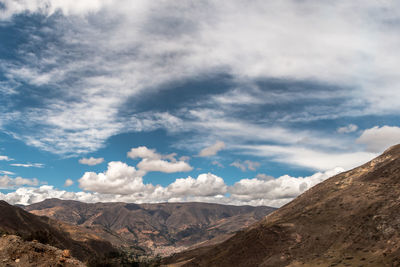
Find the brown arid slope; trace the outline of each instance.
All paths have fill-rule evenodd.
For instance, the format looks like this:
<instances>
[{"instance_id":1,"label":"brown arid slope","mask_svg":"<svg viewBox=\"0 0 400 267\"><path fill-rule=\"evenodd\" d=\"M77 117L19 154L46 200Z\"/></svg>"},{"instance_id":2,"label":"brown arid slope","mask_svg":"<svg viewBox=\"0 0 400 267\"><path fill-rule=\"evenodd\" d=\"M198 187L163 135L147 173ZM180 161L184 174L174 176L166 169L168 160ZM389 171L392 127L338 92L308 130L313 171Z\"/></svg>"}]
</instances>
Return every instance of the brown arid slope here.
<instances>
[{"instance_id":1,"label":"brown arid slope","mask_svg":"<svg viewBox=\"0 0 400 267\"><path fill-rule=\"evenodd\" d=\"M247 229L238 233L223 243L198 250L192 250L163 260L163 264L175 266L283 266L400 266L400 144L389 149L379 157L357 168L335 176L315 186L288 204L274 212L258 223Z\"/></svg>"},{"instance_id":2,"label":"brown arid slope","mask_svg":"<svg viewBox=\"0 0 400 267\"><path fill-rule=\"evenodd\" d=\"M52 246L40 243L36 241L24 241L21 237L14 235L4 235L0 237L0 266L19 267L33 266L38 267L60 266L67 267L85 267L85 264L70 256L69 252L65 249L64 251Z\"/></svg>"},{"instance_id":3,"label":"brown arid slope","mask_svg":"<svg viewBox=\"0 0 400 267\"><path fill-rule=\"evenodd\" d=\"M56 199L50 199L25 207L26 210L37 215L43 215L88 229L119 247L134 248L143 248L148 253L164 255L197 245L212 239L220 242L231 236L231 234L256 222L276 209L268 207L234 206L203 203L164 203L154 204L98 203L92 204L75 201L67 201Z\"/></svg>"},{"instance_id":4,"label":"brown arid slope","mask_svg":"<svg viewBox=\"0 0 400 267\"><path fill-rule=\"evenodd\" d=\"M0 201L0 234L11 235L16 235L22 238L23 241L31 241L35 240L41 243L53 246L63 250L66 249L70 251L72 255L82 261L87 262L108 256L108 254L118 253L108 241L103 240L96 236L86 232L86 231L75 226L69 226L45 217L36 216L18 207L10 205L4 201Z\"/></svg>"}]
</instances>

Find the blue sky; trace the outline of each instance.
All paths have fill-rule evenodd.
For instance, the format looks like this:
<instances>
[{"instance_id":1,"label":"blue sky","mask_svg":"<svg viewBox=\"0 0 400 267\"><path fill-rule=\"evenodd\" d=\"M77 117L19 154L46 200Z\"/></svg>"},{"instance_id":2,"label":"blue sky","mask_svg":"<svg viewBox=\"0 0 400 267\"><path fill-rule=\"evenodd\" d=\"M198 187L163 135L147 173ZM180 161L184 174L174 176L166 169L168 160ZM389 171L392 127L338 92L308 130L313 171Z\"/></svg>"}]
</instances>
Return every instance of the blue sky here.
<instances>
[{"instance_id":1,"label":"blue sky","mask_svg":"<svg viewBox=\"0 0 400 267\"><path fill-rule=\"evenodd\" d=\"M259 1L170 1L85 0L72 4L68 1L38 0L0 0L0 198L13 203L32 203L51 197L91 202L97 201L161 202L166 201L203 201L219 203L280 206L329 176L357 166L371 159L392 145L400 143L400 65L399 4L393 2L357 1L338 1L329 4L311 0Z\"/></svg>"}]
</instances>

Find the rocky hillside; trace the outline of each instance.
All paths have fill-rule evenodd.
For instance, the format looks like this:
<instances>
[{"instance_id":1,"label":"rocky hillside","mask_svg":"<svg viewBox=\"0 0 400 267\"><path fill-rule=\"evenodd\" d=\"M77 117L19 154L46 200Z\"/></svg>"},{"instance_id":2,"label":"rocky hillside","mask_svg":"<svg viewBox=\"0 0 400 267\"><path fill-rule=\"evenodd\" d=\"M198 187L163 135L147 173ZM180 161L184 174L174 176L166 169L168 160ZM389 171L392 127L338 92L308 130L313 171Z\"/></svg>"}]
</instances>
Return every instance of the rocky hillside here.
<instances>
[{"instance_id":1,"label":"rocky hillside","mask_svg":"<svg viewBox=\"0 0 400 267\"><path fill-rule=\"evenodd\" d=\"M400 266L400 144L389 149L385 153L373 160L357 168L335 176L312 188L294 200L251 227L238 233L228 240L215 246L189 251L164 260L164 264L179 263L184 266L337 266Z\"/></svg>"},{"instance_id":2,"label":"rocky hillside","mask_svg":"<svg viewBox=\"0 0 400 267\"><path fill-rule=\"evenodd\" d=\"M4 235L0 237L0 266L19 267L27 266L44 267L54 266L75 267L83 267L88 266L76 259L72 258L68 250L61 250L55 247L37 242L38 241L24 241L21 237L13 235Z\"/></svg>"},{"instance_id":3,"label":"rocky hillside","mask_svg":"<svg viewBox=\"0 0 400 267\"><path fill-rule=\"evenodd\" d=\"M171 203L149 204L105 203L99 203L91 204L74 201L65 201L57 199L51 199L25 207L26 210L37 215L43 215L75 225L82 226L95 232L115 245L128 247L139 246L150 252L164 255L213 239L214 242L220 242L231 236L235 232L249 226L276 209L269 207L234 206L203 203Z\"/></svg>"},{"instance_id":4,"label":"rocky hillside","mask_svg":"<svg viewBox=\"0 0 400 267\"><path fill-rule=\"evenodd\" d=\"M111 243L101 239L97 236L89 233L82 229L57 222L46 217L37 216L26 211L18 207L10 205L4 201L0 201L0 234L9 235L16 235L22 238L23 241L37 241L43 244L48 244L63 250L66 249L70 251L73 256L83 261L88 261L95 259L106 257L109 254L118 252L112 247ZM70 233L74 233L76 238L74 238ZM64 230L69 227L68 231Z\"/></svg>"}]
</instances>

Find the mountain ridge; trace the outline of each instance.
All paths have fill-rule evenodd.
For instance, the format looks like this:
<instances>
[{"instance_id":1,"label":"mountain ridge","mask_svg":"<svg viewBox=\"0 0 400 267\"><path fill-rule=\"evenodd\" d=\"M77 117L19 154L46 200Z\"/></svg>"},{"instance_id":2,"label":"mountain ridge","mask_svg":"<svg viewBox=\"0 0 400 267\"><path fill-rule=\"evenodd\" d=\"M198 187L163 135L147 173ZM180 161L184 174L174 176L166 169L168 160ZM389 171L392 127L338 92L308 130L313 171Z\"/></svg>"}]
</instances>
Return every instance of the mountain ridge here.
<instances>
[{"instance_id":1,"label":"mountain ridge","mask_svg":"<svg viewBox=\"0 0 400 267\"><path fill-rule=\"evenodd\" d=\"M105 203L86 203L70 200L48 199L41 202L24 207L28 211L37 215L44 215L71 224L84 227L95 231L98 235L119 247L136 247L149 253L165 255L207 242L220 242L231 236L235 232L254 223L266 215L275 210L275 208L267 207L239 206L197 202L140 204L119 202Z\"/></svg>"},{"instance_id":2,"label":"mountain ridge","mask_svg":"<svg viewBox=\"0 0 400 267\"><path fill-rule=\"evenodd\" d=\"M47 217L41 216L37 216L26 211L17 206L13 206L4 201L0 201L0 232L5 235L16 235L21 237L25 241L29 241L36 240L41 243L50 245L62 249L70 250L73 256L82 261L88 261L93 258L100 258L109 253L114 253L116 251L109 242L101 239L96 236L85 232L81 229L77 228L72 229L71 232L67 232L63 230L64 225ZM78 238L73 238L70 233L75 231Z\"/></svg>"},{"instance_id":3,"label":"mountain ridge","mask_svg":"<svg viewBox=\"0 0 400 267\"><path fill-rule=\"evenodd\" d=\"M198 251L194 250L175 255L162 261L166 265L180 262L182 266L287 266L400 266L400 258L400 144L388 149L380 156L354 169L334 176L310 189L292 201L245 230L239 232L229 239L219 244Z\"/></svg>"}]
</instances>

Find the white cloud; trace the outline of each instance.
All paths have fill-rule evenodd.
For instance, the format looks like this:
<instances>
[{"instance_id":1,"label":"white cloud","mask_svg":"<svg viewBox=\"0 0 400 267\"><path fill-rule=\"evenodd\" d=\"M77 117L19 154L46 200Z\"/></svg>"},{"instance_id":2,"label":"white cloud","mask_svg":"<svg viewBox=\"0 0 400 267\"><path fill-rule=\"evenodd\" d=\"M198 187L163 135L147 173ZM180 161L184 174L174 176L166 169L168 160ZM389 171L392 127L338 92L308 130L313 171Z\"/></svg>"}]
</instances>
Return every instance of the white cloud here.
<instances>
[{"instance_id":1,"label":"white cloud","mask_svg":"<svg viewBox=\"0 0 400 267\"><path fill-rule=\"evenodd\" d=\"M257 174L255 178L257 178L257 179L266 181L275 179L274 177L263 173L258 173L260 174Z\"/></svg>"},{"instance_id":2,"label":"white cloud","mask_svg":"<svg viewBox=\"0 0 400 267\"><path fill-rule=\"evenodd\" d=\"M175 198L183 196L209 196L224 195L227 191L227 187L223 179L215 175L209 173L207 174L201 174L195 179L191 177L178 179L167 187L167 191Z\"/></svg>"},{"instance_id":3,"label":"white cloud","mask_svg":"<svg viewBox=\"0 0 400 267\"><path fill-rule=\"evenodd\" d=\"M44 166L44 164L40 163L12 163L14 164L10 164L10 166L19 167L30 168L28 167L43 168Z\"/></svg>"},{"instance_id":4,"label":"white cloud","mask_svg":"<svg viewBox=\"0 0 400 267\"><path fill-rule=\"evenodd\" d=\"M157 153L156 153L155 149L148 149L148 148L144 146L140 146L136 148L132 148L127 154L128 157L134 159L138 158L155 159L161 159L161 155Z\"/></svg>"},{"instance_id":5,"label":"white cloud","mask_svg":"<svg viewBox=\"0 0 400 267\"><path fill-rule=\"evenodd\" d=\"M260 165L260 163L258 162L251 161L249 160L245 160L244 162L249 170L255 171Z\"/></svg>"},{"instance_id":6,"label":"white cloud","mask_svg":"<svg viewBox=\"0 0 400 267\"><path fill-rule=\"evenodd\" d=\"M341 127L340 126L337 130L338 133L351 133L357 131L358 127L357 125L353 124L349 124L349 125Z\"/></svg>"},{"instance_id":7,"label":"white cloud","mask_svg":"<svg viewBox=\"0 0 400 267\"><path fill-rule=\"evenodd\" d=\"M15 173L10 171L0 170L0 174L7 175L14 175Z\"/></svg>"},{"instance_id":8,"label":"white cloud","mask_svg":"<svg viewBox=\"0 0 400 267\"><path fill-rule=\"evenodd\" d=\"M235 147L243 152L255 156L266 157L270 158L272 161L299 166L322 171L333 169L339 166L343 167L346 170L356 167L376 157L379 154L367 152L351 152L329 151L323 151L315 149L311 149L300 146L290 146L268 145L241 145Z\"/></svg>"},{"instance_id":9,"label":"white cloud","mask_svg":"<svg viewBox=\"0 0 400 267\"><path fill-rule=\"evenodd\" d=\"M19 86L20 86L20 84L15 82L16 83L10 82L0 81L0 94L2 94L7 97L8 96L17 94L16 88Z\"/></svg>"},{"instance_id":10,"label":"white cloud","mask_svg":"<svg viewBox=\"0 0 400 267\"><path fill-rule=\"evenodd\" d=\"M125 163L119 162L108 162L108 168L106 172L97 174L93 172L86 172L79 180L79 187L85 190L92 191L100 193L113 194L128 194L144 192L149 189L152 190L152 185L147 186L143 184L143 172L137 170L133 167L129 166Z\"/></svg>"},{"instance_id":11,"label":"white cloud","mask_svg":"<svg viewBox=\"0 0 400 267\"><path fill-rule=\"evenodd\" d=\"M157 171L167 173L182 172L191 171L193 168L187 163L183 160L189 158L185 157L181 157L179 161L176 160L176 153L165 155L158 154L155 149L149 149L145 146L141 146L136 148L132 148L127 154L128 157L134 159L140 158L142 159L137 165L138 169L144 172L152 172Z\"/></svg>"},{"instance_id":12,"label":"white cloud","mask_svg":"<svg viewBox=\"0 0 400 267\"><path fill-rule=\"evenodd\" d=\"M0 161L9 161L14 160L8 157L8 156L0 155Z\"/></svg>"},{"instance_id":13,"label":"white cloud","mask_svg":"<svg viewBox=\"0 0 400 267\"><path fill-rule=\"evenodd\" d=\"M395 2L336 1L332 4L319 1L255 1L250 5L245 1L236 0L232 1L161 2L143 1L111 1L92 0L75 3L65 0L24 0L16 1L6 0L2 18L26 12L39 12L49 16L58 10L69 17L65 19L60 15L50 26L39 29L30 28L31 33L25 34L30 41L19 47L19 52L26 61L0 61L1 69L12 85L19 81L33 85L54 88L62 96L71 100L67 102L62 99L45 99L42 107L28 108L12 114L6 109L2 110L1 127L9 128L10 134L28 144L55 153L83 154L101 148L107 138L122 132L152 130L161 127L173 132L189 128L214 139L219 138L229 144L278 143L277 147L248 148L243 152L272 157L277 161L290 163L321 170L343 164L348 167L369 158L372 154L361 152L341 153L337 152L329 153L332 147L345 148L350 142L322 136L318 132L296 131L268 122L254 123L232 117L234 113L222 112L223 121L211 114L220 112L220 104L210 109L207 114L191 113L192 117L178 118L172 114L151 112L131 115L127 119L120 115L128 100L140 99L140 93L153 93L164 88L160 85L223 70L240 82L273 78L297 81L312 80L325 85L332 85L332 92L328 97L335 100L336 86L346 88L350 105L345 105L342 114L398 114L400 109L398 45L397 22L399 7ZM241 91L216 98L216 102L224 105L253 104L287 100L287 94L270 94L268 98L255 96ZM316 110L307 109L286 114L270 114L275 122L289 120L339 116L329 108ZM306 91L288 97L313 100L327 97L326 93L312 94ZM15 122L24 122L24 131L11 132ZM49 43L39 37L43 30L55 42ZM31 47L41 47L40 52ZM310 159L300 158L310 154Z\"/></svg>"},{"instance_id":14,"label":"white cloud","mask_svg":"<svg viewBox=\"0 0 400 267\"><path fill-rule=\"evenodd\" d=\"M300 143L316 145L329 148L343 146L342 142L332 144L332 138L319 134L318 131L304 130L297 130L295 131L288 128L259 123L254 123L237 118L233 120L228 113L232 111L226 112L200 108L201 109L193 109L189 111L190 121L188 123L190 126L203 134L211 134L219 138L224 138L232 146L243 143L254 142L270 142L284 144L298 144ZM194 138L199 139L199 135Z\"/></svg>"},{"instance_id":15,"label":"white cloud","mask_svg":"<svg viewBox=\"0 0 400 267\"><path fill-rule=\"evenodd\" d=\"M51 15L59 11L66 15L86 15L86 14L98 11L105 5L113 2L109 0L89 0L81 1L74 3L70 1L66 0L20 0L16 1L12 0L3 0L1 3L5 6L0 16L1 19L8 19L12 16L16 14L27 12L33 13L38 12L42 12Z\"/></svg>"},{"instance_id":16,"label":"white cloud","mask_svg":"<svg viewBox=\"0 0 400 267\"><path fill-rule=\"evenodd\" d=\"M29 187L22 187L17 189L16 191L5 194L0 192L0 198L12 204L22 204L26 205L36 203L42 201L46 199L53 198L76 200L86 202L92 202L109 201L112 199L109 199L98 197L100 195L95 193L77 192L68 192L64 190L59 190L54 188L53 186L44 185L37 188Z\"/></svg>"},{"instance_id":17,"label":"white cloud","mask_svg":"<svg viewBox=\"0 0 400 267\"><path fill-rule=\"evenodd\" d=\"M24 185L31 186L36 186L40 183L39 182L36 178L32 179L28 179L20 177L12 178L7 175L3 175L5 176L0 176L0 189L9 189L17 187Z\"/></svg>"},{"instance_id":18,"label":"white cloud","mask_svg":"<svg viewBox=\"0 0 400 267\"><path fill-rule=\"evenodd\" d=\"M97 158L92 157L88 158L83 158L79 159L79 163L82 164L83 164L87 165L92 166L100 164L104 162L104 158Z\"/></svg>"},{"instance_id":19,"label":"white cloud","mask_svg":"<svg viewBox=\"0 0 400 267\"><path fill-rule=\"evenodd\" d=\"M155 171L167 173L184 172L190 171L194 168L187 163L182 161L171 162L163 160L157 159L145 159L147 158L143 159L137 164L137 168L142 171L149 172L153 172Z\"/></svg>"},{"instance_id":20,"label":"white cloud","mask_svg":"<svg viewBox=\"0 0 400 267\"><path fill-rule=\"evenodd\" d=\"M233 166L242 170L243 171L249 170L254 171L261 165L259 164L261 163L248 160L243 161L237 160L230 164L230 166Z\"/></svg>"},{"instance_id":21,"label":"white cloud","mask_svg":"<svg viewBox=\"0 0 400 267\"><path fill-rule=\"evenodd\" d=\"M394 126L384 126L380 127L376 126L369 129L364 130L360 137L356 141L357 143L362 144L366 146L367 151L375 153L379 153L383 151L393 145L400 144L400 127Z\"/></svg>"},{"instance_id":22,"label":"white cloud","mask_svg":"<svg viewBox=\"0 0 400 267\"><path fill-rule=\"evenodd\" d=\"M232 166L233 166L242 170L242 171L246 171L247 167L239 161L234 161L234 162L229 165Z\"/></svg>"},{"instance_id":23,"label":"white cloud","mask_svg":"<svg viewBox=\"0 0 400 267\"><path fill-rule=\"evenodd\" d=\"M144 184L142 178L143 172L121 162L109 162L107 172L97 174L92 172L87 172L78 180L80 188L85 190L103 194L109 194L124 195L125 198L135 198L135 201L153 202L156 201L166 201L173 199L191 197L208 197L220 195L224 195L227 191L227 187L223 179L210 173L206 174L201 174L195 179L191 177L178 179L167 187L155 186L151 184Z\"/></svg>"},{"instance_id":24,"label":"white cloud","mask_svg":"<svg viewBox=\"0 0 400 267\"><path fill-rule=\"evenodd\" d=\"M87 173L79 180L81 187L93 192L72 192L56 189L52 186L41 186L37 188L29 187L18 188L16 191L5 194L0 192L0 198L14 204L32 204L48 198L55 198L76 200L86 202L123 202L146 203L195 201L239 205L252 205L256 206L263 205L278 207L288 202L311 187L333 175L340 173L344 169L338 168L324 172L320 172L308 177L293 177L286 175L276 178L263 179L264 177L249 179L243 179L228 187L222 178L210 173L201 174L196 178L189 177L177 179L166 187L143 184L142 180L136 176L135 169L119 162L110 163L107 172L98 174Z\"/></svg>"},{"instance_id":25,"label":"white cloud","mask_svg":"<svg viewBox=\"0 0 400 267\"><path fill-rule=\"evenodd\" d=\"M347 88L348 101L356 105L345 105L341 114L397 114L400 109L398 87L400 83L398 72L398 41L396 23L389 23L398 17L399 5L392 2L337 1L333 4L310 0L300 2L292 0L275 2L256 0L250 6L246 1L236 0L227 2L215 1L183 1L178 4L171 1L160 2L136 1L134 6L129 0L112 1L90 0L72 4L68 1L53 0L24 0L18 1L4 0L3 18L10 19L12 15L27 12L38 12L48 16L58 11L68 17L57 16L51 26L38 29L30 29L29 42L18 49L26 62L2 60L1 64L10 85L20 81L33 85L60 88L61 95L74 100L66 103L61 99L45 99L44 108L28 108L13 115L14 120L4 120L5 127L13 121L26 121L25 117L35 118L28 123L26 132L11 133L17 138L31 145L56 153L85 153L99 149L108 137L127 131L140 131L162 127L172 131L182 126L180 119L170 114L162 113L152 116L148 114L133 114L127 118L120 117L120 111L128 99L140 99L139 94L163 90L160 85L223 70L240 82L274 78L283 78L296 81L312 80L322 84L333 85L329 98L335 99L336 86ZM225 105L245 103L249 105L281 99L281 95L262 98L234 91L230 96L219 96L216 101ZM317 112L307 109L280 116L273 121L284 120L299 115L308 118L322 118L336 114L328 109ZM40 31L46 31L47 36L57 38L57 47L41 38ZM308 99L326 94L312 94L301 92L294 97ZM38 53L30 47L42 47ZM214 111L219 110L220 106L215 106ZM35 127L43 124L48 127ZM173 32L170 25L175 25ZM114 93L119 88L119 94Z\"/></svg>"},{"instance_id":26,"label":"white cloud","mask_svg":"<svg viewBox=\"0 0 400 267\"><path fill-rule=\"evenodd\" d=\"M285 203L299 195L313 186L332 176L344 171L342 168L335 168L335 169L327 171L323 173L319 172L309 177L292 177L288 175L285 175L275 179L261 179L257 178L249 179L243 179L235 183L229 190L230 193L233 199L237 199L246 202L246 201L253 202L258 200L264 202L267 200L276 201L281 200Z\"/></svg>"},{"instance_id":27,"label":"white cloud","mask_svg":"<svg viewBox=\"0 0 400 267\"><path fill-rule=\"evenodd\" d=\"M74 181L70 179L66 179L65 183L64 184L65 187L68 187L73 185L74 183Z\"/></svg>"},{"instance_id":28,"label":"white cloud","mask_svg":"<svg viewBox=\"0 0 400 267\"><path fill-rule=\"evenodd\" d=\"M217 141L215 144L210 146L203 149L199 152L199 156L202 157L214 156L215 155L220 151L224 149L226 147L225 143L221 141Z\"/></svg>"}]
</instances>

